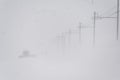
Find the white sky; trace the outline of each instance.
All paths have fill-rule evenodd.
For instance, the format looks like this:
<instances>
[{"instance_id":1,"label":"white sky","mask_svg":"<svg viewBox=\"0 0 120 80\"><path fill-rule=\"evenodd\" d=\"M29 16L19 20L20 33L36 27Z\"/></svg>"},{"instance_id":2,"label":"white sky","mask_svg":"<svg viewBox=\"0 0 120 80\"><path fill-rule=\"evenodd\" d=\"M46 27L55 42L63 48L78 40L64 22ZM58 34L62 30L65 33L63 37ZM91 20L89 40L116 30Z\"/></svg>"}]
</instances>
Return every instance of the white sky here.
<instances>
[{"instance_id":1,"label":"white sky","mask_svg":"<svg viewBox=\"0 0 120 80\"><path fill-rule=\"evenodd\" d=\"M102 16L106 16L108 13L108 15L116 11L113 7L116 6L116 1L114 0L94 0L94 2L92 5L91 0L44 0L1 0L0 3L0 18L1 23L0 26L0 33L1 31L0 38L0 44L1 42L0 48L1 48L0 52L5 55L4 53L8 54L9 51L15 53L24 49L30 49L34 51L44 45L46 45L52 40L56 37L54 36L58 36L67 31L70 29L76 30L78 25L79 25L79 22L82 22L83 25L88 26L93 26L93 22L92 17L93 19L93 14L94 10L98 12L96 13L103 14L105 13L106 14ZM101 41L100 43L106 40L105 43L109 38L109 40L113 40L115 39L116 31L116 21L112 19L111 20L105 19L107 20L98 20L96 24L96 31L97 39L98 43L101 39ZM92 28L91 30L87 30L85 29L81 31L83 32L82 37L84 38L83 40L86 44L86 40L90 40L86 37L92 38ZM105 12L107 11L112 8L114 9L109 11L111 13ZM7 51L5 50L8 49Z\"/></svg>"}]
</instances>

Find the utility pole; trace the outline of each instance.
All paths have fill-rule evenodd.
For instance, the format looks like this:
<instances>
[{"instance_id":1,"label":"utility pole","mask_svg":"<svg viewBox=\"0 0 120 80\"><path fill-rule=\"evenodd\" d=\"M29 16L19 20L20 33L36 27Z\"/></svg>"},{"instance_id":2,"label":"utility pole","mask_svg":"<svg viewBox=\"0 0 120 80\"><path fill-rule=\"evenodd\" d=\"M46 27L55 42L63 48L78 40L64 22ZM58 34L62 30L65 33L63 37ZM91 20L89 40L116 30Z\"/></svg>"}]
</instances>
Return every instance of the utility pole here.
<instances>
[{"instance_id":1,"label":"utility pole","mask_svg":"<svg viewBox=\"0 0 120 80\"><path fill-rule=\"evenodd\" d=\"M119 0L117 0L117 10L116 8L117 12L116 11L117 16L115 17L111 17L107 16L107 17L102 16L101 18L101 16L97 16L96 12L94 12L94 16L93 27L94 28L93 31L93 44L95 44L96 32L95 30L96 26L96 19L116 19L116 25L117 23L116 28L116 40L119 40L119 17L120 9L119 11L120 7L118 6L120 6L119 2L120 2Z\"/></svg>"},{"instance_id":2,"label":"utility pole","mask_svg":"<svg viewBox=\"0 0 120 80\"><path fill-rule=\"evenodd\" d=\"M96 36L96 12L94 12L94 16L93 23L93 45L95 45L95 44L96 40L95 42Z\"/></svg>"},{"instance_id":3,"label":"utility pole","mask_svg":"<svg viewBox=\"0 0 120 80\"><path fill-rule=\"evenodd\" d=\"M94 4L94 0L91 0L91 3Z\"/></svg>"},{"instance_id":4,"label":"utility pole","mask_svg":"<svg viewBox=\"0 0 120 80\"><path fill-rule=\"evenodd\" d=\"M70 45L72 41L72 39L71 41L72 37L72 30L70 28L67 33L68 33L68 41Z\"/></svg>"},{"instance_id":5,"label":"utility pole","mask_svg":"<svg viewBox=\"0 0 120 80\"><path fill-rule=\"evenodd\" d=\"M61 47L60 47L63 52L63 56L64 54L64 53L66 45L66 38L65 33L61 33L60 37L61 39Z\"/></svg>"},{"instance_id":6,"label":"utility pole","mask_svg":"<svg viewBox=\"0 0 120 80\"><path fill-rule=\"evenodd\" d=\"M119 38L119 0L117 0L117 41Z\"/></svg>"},{"instance_id":7,"label":"utility pole","mask_svg":"<svg viewBox=\"0 0 120 80\"><path fill-rule=\"evenodd\" d=\"M79 31L79 39L80 43L82 38L80 37L82 36L81 33L81 29L82 23L79 23L79 27L78 25Z\"/></svg>"}]
</instances>

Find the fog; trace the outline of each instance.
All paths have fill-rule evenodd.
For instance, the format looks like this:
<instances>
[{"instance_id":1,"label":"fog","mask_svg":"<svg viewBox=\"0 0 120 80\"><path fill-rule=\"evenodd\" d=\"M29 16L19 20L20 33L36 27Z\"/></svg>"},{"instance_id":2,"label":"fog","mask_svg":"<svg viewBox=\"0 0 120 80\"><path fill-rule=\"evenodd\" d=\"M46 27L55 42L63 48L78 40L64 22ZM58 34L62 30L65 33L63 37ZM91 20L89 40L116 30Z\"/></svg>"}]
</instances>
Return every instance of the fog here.
<instances>
[{"instance_id":1,"label":"fog","mask_svg":"<svg viewBox=\"0 0 120 80\"><path fill-rule=\"evenodd\" d=\"M120 41L116 39L116 18L112 19L113 18L101 18L96 20L95 37L95 43L94 40L93 32L94 30L94 26L93 22L94 16L94 11L98 12L97 13L97 17L108 17L112 14L113 15L109 17L116 17L115 13L117 9L116 8L117 0L59 0L4 0L0 0L0 58L0 80L119 80L120 78L120 58L119 60L120 54Z\"/></svg>"}]
</instances>

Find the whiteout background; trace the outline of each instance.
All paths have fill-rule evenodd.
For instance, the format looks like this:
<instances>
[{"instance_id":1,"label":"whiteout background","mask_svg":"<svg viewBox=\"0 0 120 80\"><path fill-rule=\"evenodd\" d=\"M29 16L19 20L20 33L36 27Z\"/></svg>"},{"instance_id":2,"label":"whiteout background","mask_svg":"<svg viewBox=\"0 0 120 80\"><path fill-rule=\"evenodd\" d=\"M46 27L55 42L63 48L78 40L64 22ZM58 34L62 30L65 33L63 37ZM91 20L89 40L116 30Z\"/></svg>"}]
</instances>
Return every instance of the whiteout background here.
<instances>
[{"instance_id":1,"label":"whiteout background","mask_svg":"<svg viewBox=\"0 0 120 80\"><path fill-rule=\"evenodd\" d=\"M108 19L102 20L97 20L96 37L96 44L93 48L92 41L92 29L82 29L82 40L80 44L78 36L78 31L77 27L79 26L79 22L81 22L85 25L89 26L93 26L93 21L92 19L94 10L102 14L103 13L116 5L116 0L94 0L94 2L92 5L91 0L0 0L0 80L119 80L120 78L120 58L119 60L120 54L120 42L115 40L116 34L116 21ZM64 42L64 36L62 39L57 37L63 33L68 31L70 29L74 30L70 38L67 34ZM28 50L33 56L20 58L20 56L24 50ZM116 11L114 8L112 12Z\"/></svg>"}]
</instances>

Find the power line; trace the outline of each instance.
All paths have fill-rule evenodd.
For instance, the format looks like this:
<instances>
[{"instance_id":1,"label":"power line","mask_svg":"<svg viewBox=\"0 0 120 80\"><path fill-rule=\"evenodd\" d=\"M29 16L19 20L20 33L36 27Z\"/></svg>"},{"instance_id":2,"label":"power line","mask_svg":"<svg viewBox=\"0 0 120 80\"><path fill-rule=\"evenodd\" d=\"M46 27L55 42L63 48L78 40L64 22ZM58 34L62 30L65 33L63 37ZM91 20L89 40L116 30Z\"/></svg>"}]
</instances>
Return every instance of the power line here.
<instances>
[{"instance_id":1,"label":"power line","mask_svg":"<svg viewBox=\"0 0 120 80\"><path fill-rule=\"evenodd\" d=\"M93 22L94 29L93 33L94 37L93 38L95 43L95 29L96 25L95 27L96 22L96 18L99 19L108 19L112 18L110 19L116 18L116 25L117 23L116 28L116 38L118 41L119 37L119 11L120 13L119 6L119 0L117 0L117 10L116 8L117 12L116 11L117 16L116 17L112 17L106 16L108 17L99 16L97 15L96 17L96 12L94 12L94 24Z\"/></svg>"},{"instance_id":2,"label":"power line","mask_svg":"<svg viewBox=\"0 0 120 80\"><path fill-rule=\"evenodd\" d=\"M114 9L117 7L115 6L110 9L106 11L99 16L101 16L105 15L109 13Z\"/></svg>"},{"instance_id":3,"label":"power line","mask_svg":"<svg viewBox=\"0 0 120 80\"><path fill-rule=\"evenodd\" d=\"M114 16L112 15L117 14L117 11L114 12L108 16ZM119 11L120 13L120 10Z\"/></svg>"}]
</instances>

